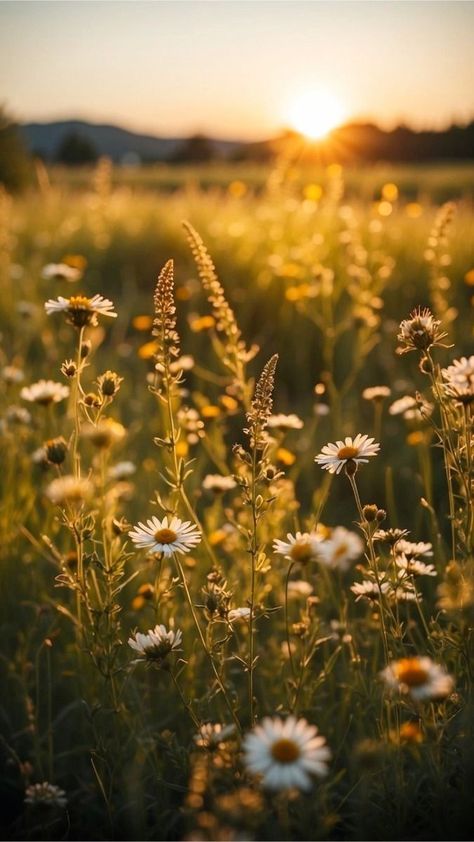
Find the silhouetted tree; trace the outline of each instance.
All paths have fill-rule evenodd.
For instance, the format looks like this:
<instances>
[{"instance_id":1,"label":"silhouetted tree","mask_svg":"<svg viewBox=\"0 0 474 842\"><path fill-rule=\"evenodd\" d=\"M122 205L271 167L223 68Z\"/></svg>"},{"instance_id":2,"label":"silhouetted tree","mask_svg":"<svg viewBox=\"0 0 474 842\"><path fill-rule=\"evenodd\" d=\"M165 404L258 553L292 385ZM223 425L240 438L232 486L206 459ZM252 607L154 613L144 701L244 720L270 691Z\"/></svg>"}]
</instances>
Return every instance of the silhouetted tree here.
<instances>
[{"instance_id":1,"label":"silhouetted tree","mask_svg":"<svg viewBox=\"0 0 474 842\"><path fill-rule=\"evenodd\" d=\"M191 162L196 163L208 162L216 158L216 154L212 142L205 136L200 134L196 134L183 142L177 149L171 158L172 162L177 163Z\"/></svg>"},{"instance_id":2,"label":"silhouetted tree","mask_svg":"<svg viewBox=\"0 0 474 842\"><path fill-rule=\"evenodd\" d=\"M22 140L16 123L7 112L4 107L0 105L0 182L9 190L15 190L22 187L28 180L30 169L30 159Z\"/></svg>"},{"instance_id":3,"label":"silhouetted tree","mask_svg":"<svg viewBox=\"0 0 474 842\"><path fill-rule=\"evenodd\" d=\"M85 164L95 162L99 156L93 143L86 136L76 132L71 132L65 135L58 148L56 155L56 160L61 163L72 166Z\"/></svg>"}]
</instances>

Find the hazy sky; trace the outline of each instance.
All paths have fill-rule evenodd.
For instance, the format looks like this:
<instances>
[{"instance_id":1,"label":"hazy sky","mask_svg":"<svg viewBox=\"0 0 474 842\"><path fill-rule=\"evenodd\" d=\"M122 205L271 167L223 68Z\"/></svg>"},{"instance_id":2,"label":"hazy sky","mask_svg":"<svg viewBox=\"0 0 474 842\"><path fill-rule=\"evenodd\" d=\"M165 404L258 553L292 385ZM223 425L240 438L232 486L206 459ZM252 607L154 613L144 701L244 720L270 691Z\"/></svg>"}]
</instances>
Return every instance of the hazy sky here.
<instances>
[{"instance_id":1,"label":"hazy sky","mask_svg":"<svg viewBox=\"0 0 474 842\"><path fill-rule=\"evenodd\" d=\"M419 127L436 127L474 117L474 2L444 2L397 0L393 2L292 0L240 0L236 2L197 0L106 2L66 0L62 2L0 2L0 98L20 120L44 120L71 117L118 123L138 130L167 135L181 135L200 130L222 137L255 138L266 136L285 125L292 101L300 94L313 88L329 91L341 101L349 118L370 118L388 127L401 120Z\"/></svg>"}]
</instances>

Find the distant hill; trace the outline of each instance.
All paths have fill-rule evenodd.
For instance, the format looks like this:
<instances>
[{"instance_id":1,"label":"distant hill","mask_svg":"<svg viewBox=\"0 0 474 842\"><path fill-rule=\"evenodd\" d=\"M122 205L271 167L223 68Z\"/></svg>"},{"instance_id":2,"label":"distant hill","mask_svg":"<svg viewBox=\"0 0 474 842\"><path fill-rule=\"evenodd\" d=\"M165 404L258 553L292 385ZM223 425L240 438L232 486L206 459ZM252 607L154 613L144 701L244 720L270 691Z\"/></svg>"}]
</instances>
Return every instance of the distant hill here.
<instances>
[{"instance_id":1,"label":"distant hill","mask_svg":"<svg viewBox=\"0 0 474 842\"><path fill-rule=\"evenodd\" d=\"M73 135L88 141L98 155L107 155L116 163L143 163L157 161L178 161L193 160L190 150L205 146L211 157L238 160L268 161L291 148L291 143L299 146L298 157L323 162L337 161L344 163L371 162L375 161L416 162L440 160L474 160L474 121L465 126L454 125L443 131L417 131L402 125L389 132L371 124L356 123L341 125L320 142L312 143L303 139L294 131L287 131L274 138L251 143L197 137L195 146L188 138L167 138L133 132L114 125L96 124L78 120L67 120L47 123L29 123L18 126L27 150L51 161L56 159L64 139Z\"/></svg>"},{"instance_id":2,"label":"distant hill","mask_svg":"<svg viewBox=\"0 0 474 842\"><path fill-rule=\"evenodd\" d=\"M47 123L29 123L20 125L19 129L25 143L30 152L39 155L47 160L54 160L63 140L69 135L75 134L87 139L94 147L98 155L106 155L116 162L133 162L164 161L172 159L178 153L181 146L186 142L186 138L165 138L133 132L114 125L96 124L78 120L67 120ZM240 146L240 142L224 141L210 138L209 140L217 157L228 157Z\"/></svg>"}]
</instances>

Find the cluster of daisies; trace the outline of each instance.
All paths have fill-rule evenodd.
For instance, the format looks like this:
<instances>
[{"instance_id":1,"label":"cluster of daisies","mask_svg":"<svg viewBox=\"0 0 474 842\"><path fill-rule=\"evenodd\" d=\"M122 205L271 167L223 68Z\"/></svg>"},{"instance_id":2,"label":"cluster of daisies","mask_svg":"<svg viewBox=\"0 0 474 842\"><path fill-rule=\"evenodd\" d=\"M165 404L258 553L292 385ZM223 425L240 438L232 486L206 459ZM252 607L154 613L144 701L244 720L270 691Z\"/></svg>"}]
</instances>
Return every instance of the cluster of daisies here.
<instances>
[{"instance_id":1,"label":"cluster of daisies","mask_svg":"<svg viewBox=\"0 0 474 842\"><path fill-rule=\"evenodd\" d=\"M390 555L378 554L377 559L377 574L372 567L367 567L364 571L366 578L362 582L352 584L351 589L356 597L356 601L363 599L374 603L379 602L381 596L393 602L404 602L421 601L422 595L417 589L417 581L421 577L433 577L437 575L434 565L424 560L433 557L432 544L427 542L411 542L406 539L407 532L402 530L378 530L372 535L375 543L384 545L390 549Z\"/></svg>"}]
</instances>

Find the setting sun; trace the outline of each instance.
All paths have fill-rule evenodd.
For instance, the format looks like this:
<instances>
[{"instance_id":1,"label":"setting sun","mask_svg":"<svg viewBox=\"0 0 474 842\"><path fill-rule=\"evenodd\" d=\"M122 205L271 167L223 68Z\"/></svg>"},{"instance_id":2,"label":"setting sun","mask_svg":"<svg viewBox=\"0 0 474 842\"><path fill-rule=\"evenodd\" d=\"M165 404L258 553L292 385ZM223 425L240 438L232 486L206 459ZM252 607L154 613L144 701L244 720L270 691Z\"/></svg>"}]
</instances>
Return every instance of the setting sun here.
<instances>
[{"instance_id":1,"label":"setting sun","mask_svg":"<svg viewBox=\"0 0 474 842\"><path fill-rule=\"evenodd\" d=\"M293 128L312 139L320 139L326 136L329 132L340 124L344 118L344 109L340 101L328 91L309 91L300 95L292 104L288 112L288 118Z\"/></svg>"}]
</instances>

